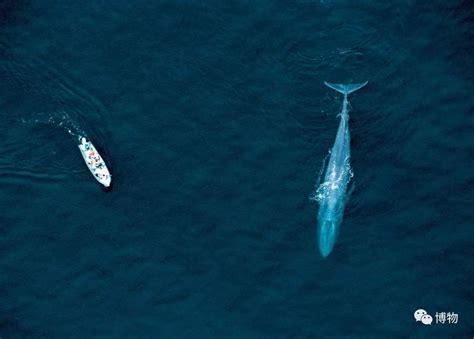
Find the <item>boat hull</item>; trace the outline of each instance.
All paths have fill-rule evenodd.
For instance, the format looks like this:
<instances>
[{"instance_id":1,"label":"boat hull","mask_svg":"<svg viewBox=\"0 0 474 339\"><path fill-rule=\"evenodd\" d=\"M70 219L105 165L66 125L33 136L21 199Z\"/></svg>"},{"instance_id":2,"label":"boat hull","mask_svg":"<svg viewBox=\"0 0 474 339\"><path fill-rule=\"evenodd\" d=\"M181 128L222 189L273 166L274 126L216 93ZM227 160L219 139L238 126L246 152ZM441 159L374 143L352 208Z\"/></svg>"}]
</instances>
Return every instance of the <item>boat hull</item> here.
<instances>
[{"instance_id":1,"label":"boat hull","mask_svg":"<svg viewBox=\"0 0 474 339\"><path fill-rule=\"evenodd\" d=\"M111 176L110 172L107 167L104 160L100 155L95 147L91 142L86 140L85 138L81 138L81 142L78 146L82 156L89 170L95 179L106 188L109 188L111 185Z\"/></svg>"}]
</instances>

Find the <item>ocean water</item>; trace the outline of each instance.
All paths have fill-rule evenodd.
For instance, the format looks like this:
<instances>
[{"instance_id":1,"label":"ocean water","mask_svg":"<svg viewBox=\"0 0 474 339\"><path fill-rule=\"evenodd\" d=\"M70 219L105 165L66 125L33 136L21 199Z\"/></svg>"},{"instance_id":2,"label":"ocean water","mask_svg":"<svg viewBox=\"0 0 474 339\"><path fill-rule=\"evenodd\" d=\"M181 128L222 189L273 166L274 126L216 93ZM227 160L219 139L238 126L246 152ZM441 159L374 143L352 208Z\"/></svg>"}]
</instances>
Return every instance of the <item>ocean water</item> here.
<instances>
[{"instance_id":1,"label":"ocean water","mask_svg":"<svg viewBox=\"0 0 474 339\"><path fill-rule=\"evenodd\" d=\"M256 1L94 1L6 0L0 4L0 338L401 338L471 338L474 334L474 173L473 169L474 85L474 8L471 1ZM310 201L337 128L341 97L322 82L363 82L370 84L351 96L352 190L336 247L326 260L318 253L316 237L317 203ZM113 173L114 186L112 192L103 192L85 167L76 145L76 135L87 135L102 151ZM412 316L421 307L429 313L456 312L459 323L423 325Z\"/></svg>"}]
</instances>

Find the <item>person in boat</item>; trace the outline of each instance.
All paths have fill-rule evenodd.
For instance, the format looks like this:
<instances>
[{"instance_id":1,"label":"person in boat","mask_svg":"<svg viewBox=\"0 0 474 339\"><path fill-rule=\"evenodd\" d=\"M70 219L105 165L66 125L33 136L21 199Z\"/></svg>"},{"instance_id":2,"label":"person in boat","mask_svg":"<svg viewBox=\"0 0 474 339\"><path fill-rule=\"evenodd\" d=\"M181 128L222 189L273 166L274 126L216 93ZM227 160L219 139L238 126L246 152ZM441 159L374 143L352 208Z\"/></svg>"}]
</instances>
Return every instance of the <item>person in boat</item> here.
<instances>
[{"instance_id":1,"label":"person in boat","mask_svg":"<svg viewBox=\"0 0 474 339\"><path fill-rule=\"evenodd\" d=\"M86 140L86 138L82 138L82 140L81 140L83 145L84 145L85 150L88 151L90 148L90 142L89 144Z\"/></svg>"}]
</instances>

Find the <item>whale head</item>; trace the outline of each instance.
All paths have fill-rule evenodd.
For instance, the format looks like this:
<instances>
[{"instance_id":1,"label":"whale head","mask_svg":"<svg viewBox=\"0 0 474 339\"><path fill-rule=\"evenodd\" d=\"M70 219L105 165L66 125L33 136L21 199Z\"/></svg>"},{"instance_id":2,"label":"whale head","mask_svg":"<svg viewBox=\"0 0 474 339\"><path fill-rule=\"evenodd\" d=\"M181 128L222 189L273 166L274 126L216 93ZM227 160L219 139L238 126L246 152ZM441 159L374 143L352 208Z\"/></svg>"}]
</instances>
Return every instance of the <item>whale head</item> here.
<instances>
[{"instance_id":1,"label":"whale head","mask_svg":"<svg viewBox=\"0 0 474 339\"><path fill-rule=\"evenodd\" d=\"M336 241L338 228L336 223L332 220L328 220L326 219L319 223L318 228L318 238L319 250L322 256L326 257L330 254L334 247Z\"/></svg>"}]
</instances>

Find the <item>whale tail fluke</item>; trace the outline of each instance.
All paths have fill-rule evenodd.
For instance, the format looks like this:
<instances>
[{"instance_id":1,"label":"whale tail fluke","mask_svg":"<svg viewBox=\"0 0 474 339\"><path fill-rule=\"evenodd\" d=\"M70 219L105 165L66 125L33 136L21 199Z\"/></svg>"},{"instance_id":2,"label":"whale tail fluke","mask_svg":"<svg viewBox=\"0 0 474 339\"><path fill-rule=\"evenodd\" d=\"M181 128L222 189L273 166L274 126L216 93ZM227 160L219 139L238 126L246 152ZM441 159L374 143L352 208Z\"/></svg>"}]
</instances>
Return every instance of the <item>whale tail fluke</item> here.
<instances>
[{"instance_id":1,"label":"whale tail fluke","mask_svg":"<svg viewBox=\"0 0 474 339\"><path fill-rule=\"evenodd\" d=\"M368 81L362 82L364 83L350 84L339 84L329 83L325 81L324 84L330 88L345 95L347 95L358 90L366 85L367 85Z\"/></svg>"}]
</instances>

